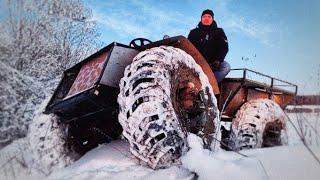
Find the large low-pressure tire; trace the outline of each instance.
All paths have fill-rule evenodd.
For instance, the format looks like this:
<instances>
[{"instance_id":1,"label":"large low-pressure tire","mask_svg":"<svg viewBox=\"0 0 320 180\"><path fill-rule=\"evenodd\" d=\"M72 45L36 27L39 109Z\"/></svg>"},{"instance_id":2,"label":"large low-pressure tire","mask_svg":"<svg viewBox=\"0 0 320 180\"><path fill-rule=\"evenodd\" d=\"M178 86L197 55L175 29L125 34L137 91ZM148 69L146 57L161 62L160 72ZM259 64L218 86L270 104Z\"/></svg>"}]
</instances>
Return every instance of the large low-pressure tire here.
<instances>
[{"instance_id":1,"label":"large low-pressure tire","mask_svg":"<svg viewBox=\"0 0 320 180\"><path fill-rule=\"evenodd\" d=\"M59 123L59 118L55 115L51 114L51 115L42 114L42 112L38 112L29 127L28 139L30 144L30 148L33 156L32 157L34 162L31 167L45 174L49 174L55 169L61 168L71 164L75 160L80 156L72 150L68 145L66 140L67 138L66 128L67 125Z\"/></svg>"},{"instance_id":2,"label":"large low-pressure tire","mask_svg":"<svg viewBox=\"0 0 320 180\"><path fill-rule=\"evenodd\" d=\"M173 164L180 163L179 158L188 148L186 139L188 128L188 122L181 111L184 111L179 100L179 91L186 82L192 82L202 95L206 120L205 124L199 134L203 133L203 139L208 142L210 141L209 134L212 135L215 131L215 123L218 112L216 104L216 100L211 87L206 76L199 65L195 63L194 59L185 52L177 48L166 46L162 46L149 49L139 53L133 60L132 64L126 67L123 77L120 82L120 93L118 97L118 102L120 106L119 121L123 128L123 136L127 139L130 144L130 149L131 153L154 169L167 167Z\"/></svg>"},{"instance_id":3,"label":"large low-pressure tire","mask_svg":"<svg viewBox=\"0 0 320 180\"><path fill-rule=\"evenodd\" d=\"M230 139L229 144L233 150L237 150L255 148L266 147L280 145L287 143L286 125L285 120L285 115L283 111L280 106L273 101L268 99L257 99L248 102L244 104L236 114L236 115L232 122L231 129Z\"/></svg>"}]
</instances>

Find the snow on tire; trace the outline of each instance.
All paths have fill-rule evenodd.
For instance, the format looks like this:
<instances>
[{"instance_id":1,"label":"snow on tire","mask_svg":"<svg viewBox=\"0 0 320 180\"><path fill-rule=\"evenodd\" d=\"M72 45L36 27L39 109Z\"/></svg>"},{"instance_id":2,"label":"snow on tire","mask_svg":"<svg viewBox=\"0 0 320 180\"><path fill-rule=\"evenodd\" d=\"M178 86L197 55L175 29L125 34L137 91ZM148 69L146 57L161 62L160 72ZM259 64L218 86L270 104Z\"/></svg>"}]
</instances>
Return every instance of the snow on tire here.
<instances>
[{"instance_id":1,"label":"snow on tire","mask_svg":"<svg viewBox=\"0 0 320 180\"><path fill-rule=\"evenodd\" d=\"M50 115L42 114L42 112L38 112L30 126L28 136L29 142L33 153L34 163L31 165L36 169L47 175L51 173L55 169L61 168L66 166L72 163L76 159L78 155L68 148L66 144L66 134L65 130L67 126L59 123L58 117L54 115Z\"/></svg>"},{"instance_id":2,"label":"snow on tire","mask_svg":"<svg viewBox=\"0 0 320 180\"><path fill-rule=\"evenodd\" d=\"M188 123L180 112L183 111L179 102L179 91L186 82L192 82L203 96L205 107L206 116L210 120L206 122L206 127L211 127L211 134L215 132L215 123L217 115L216 100L211 87L206 76L199 65L195 63L194 59L185 52L177 48L166 46L162 46L149 49L139 53L133 60L132 64L126 67L123 77L120 82L120 93L118 97L118 102L120 106L119 121L123 128L123 136L127 139L130 144L130 149L131 153L154 169L167 167L180 162L180 157L188 148L186 139L187 133L186 123Z\"/></svg>"},{"instance_id":3,"label":"snow on tire","mask_svg":"<svg viewBox=\"0 0 320 180\"><path fill-rule=\"evenodd\" d=\"M255 100L249 101L243 105L237 113L235 117L232 122L230 140L230 146L233 150L237 150L273 146L284 144L287 142L286 132L285 115L283 111L280 106L273 101L268 99L257 99Z\"/></svg>"}]
</instances>

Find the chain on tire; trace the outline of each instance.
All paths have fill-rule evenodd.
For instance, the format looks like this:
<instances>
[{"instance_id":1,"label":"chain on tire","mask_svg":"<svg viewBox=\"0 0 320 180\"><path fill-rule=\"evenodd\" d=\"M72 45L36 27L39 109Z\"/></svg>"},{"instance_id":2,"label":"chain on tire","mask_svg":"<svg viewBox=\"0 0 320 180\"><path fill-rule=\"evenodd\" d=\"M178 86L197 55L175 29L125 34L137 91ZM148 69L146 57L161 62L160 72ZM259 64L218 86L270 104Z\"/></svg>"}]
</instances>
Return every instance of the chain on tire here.
<instances>
[{"instance_id":1,"label":"chain on tire","mask_svg":"<svg viewBox=\"0 0 320 180\"><path fill-rule=\"evenodd\" d=\"M162 46L146 50L138 54L133 60L132 64L126 67L123 77L120 82L120 93L118 97L118 102L120 106L119 121L123 128L123 136L127 139L130 144L130 149L131 153L141 160L147 163L150 167L155 169L168 167L172 164L179 163L179 159L183 153L187 151L188 147L186 140L188 125L179 101L179 91L186 82L192 82L202 95L204 107L204 113L207 118L206 125L211 127L211 133L215 132L215 124L217 112L216 100L207 78L198 64L196 64L192 57L180 49L168 46Z\"/></svg>"}]
</instances>

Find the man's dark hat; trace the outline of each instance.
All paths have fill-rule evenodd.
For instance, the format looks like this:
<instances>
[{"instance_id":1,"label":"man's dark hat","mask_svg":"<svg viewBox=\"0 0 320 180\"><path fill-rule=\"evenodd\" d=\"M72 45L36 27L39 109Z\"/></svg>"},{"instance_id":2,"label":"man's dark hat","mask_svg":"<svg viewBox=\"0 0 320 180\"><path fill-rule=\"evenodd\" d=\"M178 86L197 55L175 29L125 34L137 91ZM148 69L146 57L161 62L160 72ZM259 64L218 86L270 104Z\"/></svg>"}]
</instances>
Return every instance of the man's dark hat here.
<instances>
[{"instance_id":1,"label":"man's dark hat","mask_svg":"<svg viewBox=\"0 0 320 180\"><path fill-rule=\"evenodd\" d=\"M214 16L214 14L212 10L208 9L207 9L203 11L201 17L205 14L208 14L212 16L213 18Z\"/></svg>"}]
</instances>

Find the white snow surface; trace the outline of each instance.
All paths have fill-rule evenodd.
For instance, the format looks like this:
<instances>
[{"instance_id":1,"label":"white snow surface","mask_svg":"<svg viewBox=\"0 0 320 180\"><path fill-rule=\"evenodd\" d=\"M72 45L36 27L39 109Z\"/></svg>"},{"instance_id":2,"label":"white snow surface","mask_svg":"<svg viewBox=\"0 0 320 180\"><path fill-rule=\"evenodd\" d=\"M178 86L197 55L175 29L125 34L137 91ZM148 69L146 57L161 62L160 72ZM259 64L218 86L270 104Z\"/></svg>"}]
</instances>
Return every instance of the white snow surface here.
<instances>
[{"instance_id":1,"label":"white snow surface","mask_svg":"<svg viewBox=\"0 0 320 180\"><path fill-rule=\"evenodd\" d=\"M319 179L320 175L320 167L310 154L302 144L290 123L287 123L289 141L289 145L276 147L247 150L239 151L250 157L244 157L236 153L228 151L220 150L213 152L203 149L200 138L192 134L188 135L188 142L190 146L190 150L182 157L182 164L177 166L173 166L167 169L153 170L142 164L129 153L129 144L122 140L114 141L108 144L103 144L87 153L77 161L67 167L56 167L53 172L48 176L42 173L37 166L31 166L36 161L41 161L27 142L31 141L26 138L15 141L0 151L0 179L41 179L45 178L52 179L115 179L119 180L124 179L193 179L195 172L199 179ZM312 142L310 146L314 153L320 158L320 148L318 143L314 140L318 136L314 130L301 126L306 128L307 139L307 143ZM303 114L308 120L311 125L318 124L319 118L319 113ZM288 114L296 125L299 120L299 114Z\"/></svg>"},{"instance_id":2,"label":"white snow surface","mask_svg":"<svg viewBox=\"0 0 320 180\"><path fill-rule=\"evenodd\" d=\"M92 150L72 165L59 171L55 172L48 179L115 179L119 180L124 179L192 179L194 176L194 172L197 173L199 179L287 179L318 179L320 176L320 166L312 158L308 153L303 146L289 147L291 146L283 146L271 148L257 149L241 151L241 153L248 155L250 157L244 157L233 152L221 151L213 153L202 148L201 139L191 133L188 137L188 142L191 148L186 155L182 156L182 165L178 166L173 166L167 169L156 170L152 170L146 166L137 164L138 161L129 153L129 144L121 140L115 141L109 144L102 145ZM320 156L320 150L318 147L315 152Z\"/></svg>"}]
</instances>

